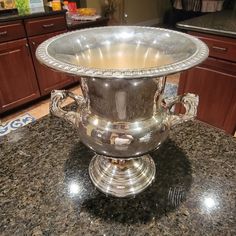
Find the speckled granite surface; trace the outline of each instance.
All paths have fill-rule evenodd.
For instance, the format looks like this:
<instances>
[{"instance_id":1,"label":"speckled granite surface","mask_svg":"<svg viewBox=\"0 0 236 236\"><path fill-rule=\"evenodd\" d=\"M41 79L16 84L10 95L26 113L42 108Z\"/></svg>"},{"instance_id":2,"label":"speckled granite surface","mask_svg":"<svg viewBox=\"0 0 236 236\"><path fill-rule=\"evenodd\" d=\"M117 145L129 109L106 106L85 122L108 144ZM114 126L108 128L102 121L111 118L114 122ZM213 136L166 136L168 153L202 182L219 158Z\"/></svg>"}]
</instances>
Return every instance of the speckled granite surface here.
<instances>
[{"instance_id":1,"label":"speckled granite surface","mask_svg":"<svg viewBox=\"0 0 236 236\"><path fill-rule=\"evenodd\" d=\"M198 17L193 18L188 20L177 23L177 27L183 29L195 31L208 33L225 36L236 38L236 10L226 10L219 12L211 13Z\"/></svg>"},{"instance_id":2,"label":"speckled granite surface","mask_svg":"<svg viewBox=\"0 0 236 236\"><path fill-rule=\"evenodd\" d=\"M236 180L235 176L236 158L236 139L226 135L222 132L197 122L189 122L172 130L169 138L163 146L152 154L156 163L157 174L155 183L144 192L133 199L124 199L108 198L93 188L88 176L88 166L93 153L80 143L76 132L69 124L57 118L47 117L0 138L0 190L1 201L0 235L120 235L236 235L236 212L235 203Z\"/></svg>"}]
</instances>

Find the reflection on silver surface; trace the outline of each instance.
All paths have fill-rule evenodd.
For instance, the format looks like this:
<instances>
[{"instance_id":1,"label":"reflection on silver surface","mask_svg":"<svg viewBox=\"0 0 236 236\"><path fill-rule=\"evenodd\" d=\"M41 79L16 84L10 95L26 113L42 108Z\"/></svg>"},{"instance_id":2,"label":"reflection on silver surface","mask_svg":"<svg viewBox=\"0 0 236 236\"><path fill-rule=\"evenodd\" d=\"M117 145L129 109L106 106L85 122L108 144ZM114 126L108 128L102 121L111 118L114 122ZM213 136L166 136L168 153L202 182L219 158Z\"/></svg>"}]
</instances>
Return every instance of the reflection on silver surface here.
<instances>
[{"instance_id":1,"label":"reflection on silver surface","mask_svg":"<svg viewBox=\"0 0 236 236\"><path fill-rule=\"evenodd\" d=\"M46 41L37 48L36 55L39 61L57 70L82 76L86 76L104 78L134 78L157 77L173 73L187 69L202 62L208 55L208 48L203 42L189 35L161 28L157 28L133 26L115 26L111 27L102 27L75 31L54 37Z\"/></svg>"},{"instance_id":2,"label":"reflection on silver surface","mask_svg":"<svg viewBox=\"0 0 236 236\"><path fill-rule=\"evenodd\" d=\"M63 54L56 54L56 57L63 60L64 62L68 62L68 58L70 57L69 62L72 64L90 68L107 69L137 69L142 68L157 67L166 65L172 63L172 58L168 55L163 54L156 49L145 46L139 44L135 45L123 43L118 43L114 45L109 44L103 45L97 48L87 49L80 53L76 53L75 56L70 56Z\"/></svg>"},{"instance_id":3,"label":"reflection on silver surface","mask_svg":"<svg viewBox=\"0 0 236 236\"><path fill-rule=\"evenodd\" d=\"M96 155L90 165L90 176L94 184L105 193L120 197L134 195L144 190L153 180L155 173L154 163L147 153L159 147L166 139L171 126L193 119L196 115L198 102L198 96L190 93L163 101L163 94L166 75L192 67L203 61L208 56L208 50L205 44L191 36L177 32L157 28L139 27L105 27L72 32L61 35L48 40L38 47L36 54L38 59L43 63L52 68L81 76L81 85L83 96L77 96L67 91L56 91L52 92L50 109L52 114L63 118L78 127L80 140L86 145L100 155ZM67 112L62 109L62 102L68 97L74 99L78 106L78 112L71 111ZM186 114L177 116L170 112L171 107L177 103L182 103L186 109ZM126 169L117 168L116 162L125 163ZM139 168L134 167L139 162Z\"/></svg>"},{"instance_id":4,"label":"reflection on silver surface","mask_svg":"<svg viewBox=\"0 0 236 236\"><path fill-rule=\"evenodd\" d=\"M89 170L90 178L97 188L108 195L111 195L119 197L135 196L137 194L142 191L153 182L155 175L156 170L154 162L150 155L146 155L135 159L128 160L124 160L111 158L107 158L99 155L95 155L90 163Z\"/></svg>"}]
</instances>

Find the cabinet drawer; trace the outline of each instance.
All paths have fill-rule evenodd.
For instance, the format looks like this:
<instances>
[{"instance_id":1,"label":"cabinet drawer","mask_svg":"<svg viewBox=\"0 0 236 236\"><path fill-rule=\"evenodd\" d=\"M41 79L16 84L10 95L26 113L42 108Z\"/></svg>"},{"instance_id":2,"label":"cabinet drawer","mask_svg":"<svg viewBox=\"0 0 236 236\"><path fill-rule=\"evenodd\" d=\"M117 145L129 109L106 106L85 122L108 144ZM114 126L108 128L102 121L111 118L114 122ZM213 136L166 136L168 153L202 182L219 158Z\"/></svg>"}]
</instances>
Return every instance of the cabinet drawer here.
<instances>
[{"instance_id":1,"label":"cabinet drawer","mask_svg":"<svg viewBox=\"0 0 236 236\"><path fill-rule=\"evenodd\" d=\"M9 41L17 39L24 38L26 36L24 28L23 23L22 21L13 21L15 22L7 23L0 24L0 43L3 42Z\"/></svg>"},{"instance_id":2,"label":"cabinet drawer","mask_svg":"<svg viewBox=\"0 0 236 236\"><path fill-rule=\"evenodd\" d=\"M214 36L210 36L205 34L193 32L190 32L190 34L197 37L207 44L207 45L209 48L209 56L217 58L231 61L236 62L236 39L226 38L227 37Z\"/></svg>"},{"instance_id":3,"label":"cabinet drawer","mask_svg":"<svg viewBox=\"0 0 236 236\"><path fill-rule=\"evenodd\" d=\"M30 19L25 21L25 23L26 31L28 36L32 36L37 35L44 34L58 31L67 29L66 28L66 23L64 15L59 15L61 16L50 17L46 17L34 19Z\"/></svg>"},{"instance_id":4,"label":"cabinet drawer","mask_svg":"<svg viewBox=\"0 0 236 236\"><path fill-rule=\"evenodd\" d=\"M181 73L179 85L178 90L178 94L191 93L198 94L199 98L199 103L197 111L197 119L224 130L229 133L233 135L236 130L236 63L230 62L225 60L221 60L214 58L209 58L201 64L191 69ZM176 110L177 114L179 111L184 112L184 110L177 105Z\"/></svg>"}]
</instances>

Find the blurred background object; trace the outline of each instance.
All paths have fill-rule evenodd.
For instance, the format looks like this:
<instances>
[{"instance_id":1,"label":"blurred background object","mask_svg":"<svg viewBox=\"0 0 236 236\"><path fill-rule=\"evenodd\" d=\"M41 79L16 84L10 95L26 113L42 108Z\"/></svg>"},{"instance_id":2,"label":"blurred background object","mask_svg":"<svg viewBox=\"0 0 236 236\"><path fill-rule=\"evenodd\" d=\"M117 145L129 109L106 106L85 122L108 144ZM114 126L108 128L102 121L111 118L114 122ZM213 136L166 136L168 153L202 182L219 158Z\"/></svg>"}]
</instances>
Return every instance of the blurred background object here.
<instances>
[{"instance_id":1,"label":"blurred background object","mask_svg":"<svg viewBox=\"0 0 236 236\"><path fill-rule=\"evenodd\" d=\"M175 28L177 22L183 21L191 18L203 15L207 13L221 11L224 9L233 9L235 5L236 0L170 0L171 6L171 8L165 13L164 20L164 25L169 28Z\"/></svg>"}]
</instances>

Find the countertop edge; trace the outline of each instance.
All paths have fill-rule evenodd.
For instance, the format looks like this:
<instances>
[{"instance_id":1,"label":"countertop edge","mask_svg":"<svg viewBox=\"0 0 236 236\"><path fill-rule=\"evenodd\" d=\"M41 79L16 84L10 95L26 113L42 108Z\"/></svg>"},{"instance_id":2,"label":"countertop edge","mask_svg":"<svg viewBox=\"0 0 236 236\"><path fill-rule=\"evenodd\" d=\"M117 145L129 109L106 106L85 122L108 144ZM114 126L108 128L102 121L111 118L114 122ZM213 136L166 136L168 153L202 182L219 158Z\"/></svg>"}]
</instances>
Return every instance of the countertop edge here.
<instances>
[{"instance_id":1,"label":"countertop edge","mask_svg":"<svg viewBox=\"0 0 236 236\"><path fill-rule=\"evenodd\" d=\"M177 28L186 30L199 32L212 34L221 36L225 36L229 37L236 38L236 31L235 33L231 31L227 31L216 29L208 28L204 28L196 26L192 26L180 23L178 23L176 24Z\"/></svg>"}]
</instances>

